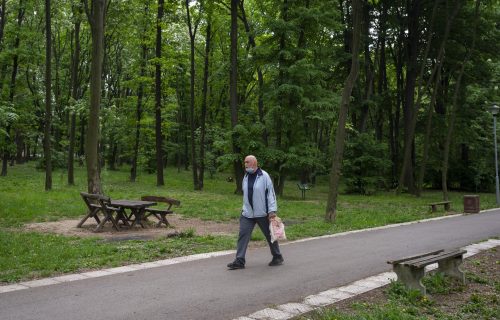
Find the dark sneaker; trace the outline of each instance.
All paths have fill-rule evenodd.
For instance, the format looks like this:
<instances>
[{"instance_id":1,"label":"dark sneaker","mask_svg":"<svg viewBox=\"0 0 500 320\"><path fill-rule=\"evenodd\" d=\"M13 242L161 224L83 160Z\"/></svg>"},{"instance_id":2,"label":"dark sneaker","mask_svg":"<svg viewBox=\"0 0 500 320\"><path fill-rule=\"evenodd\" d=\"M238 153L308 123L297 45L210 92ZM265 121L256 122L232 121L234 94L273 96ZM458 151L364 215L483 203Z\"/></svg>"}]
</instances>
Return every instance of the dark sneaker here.
<instances>
[{"instance_id":1,"label":"dark sneaker","mask_svg":"<svg viewBox=\"0 0 500 320\"><path fill-rule=\"evenodd\" d=\"M243 264L240 262L236 260L232 262L227 265L227 267L230 269L228 270L243 269L245 268L244 264Z\"/></svg>"},{"instance_id":2,"label":"dark sneaker","mask_svg":"<svg viewBox=\"0 0 500 320\"><path fill-rule=\"evenodd\" d=\"M284 261L284 260L282 256L276 256L274 257L273 257L272 261L267 265L271 266L275 266L282 265Z\"/></svg>"}]
</instances>

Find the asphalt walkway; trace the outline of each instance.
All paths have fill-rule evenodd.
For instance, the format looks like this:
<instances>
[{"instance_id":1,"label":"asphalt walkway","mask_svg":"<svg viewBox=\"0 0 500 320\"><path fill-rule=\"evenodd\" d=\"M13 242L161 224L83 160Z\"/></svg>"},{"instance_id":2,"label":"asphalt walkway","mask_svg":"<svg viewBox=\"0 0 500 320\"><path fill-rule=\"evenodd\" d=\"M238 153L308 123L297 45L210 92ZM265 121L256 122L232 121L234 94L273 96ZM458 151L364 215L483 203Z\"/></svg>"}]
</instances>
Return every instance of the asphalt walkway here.
<instances>
[{"instance_id":1,"label":"asphalt walkway","mask_svg":"<svg viewBox=\"0 0 500 320\"><path fill-rule=\"evenodd\" d=\"M228 271L224 265L233 260L233 253L210 258L68 282L0 293L0 320L38 319L42 320L81 319L232 319L249 314L267 307L302 300L307 296L390 270L387 260L433 250L462 247L478 241L500 236L500 209L473 215L462 215L436 220L369 230L290 243L282 246L285 264L279 267L266 266L271 258L268 247L248 250L246 270Z\"/></svg>"}]
</instances>

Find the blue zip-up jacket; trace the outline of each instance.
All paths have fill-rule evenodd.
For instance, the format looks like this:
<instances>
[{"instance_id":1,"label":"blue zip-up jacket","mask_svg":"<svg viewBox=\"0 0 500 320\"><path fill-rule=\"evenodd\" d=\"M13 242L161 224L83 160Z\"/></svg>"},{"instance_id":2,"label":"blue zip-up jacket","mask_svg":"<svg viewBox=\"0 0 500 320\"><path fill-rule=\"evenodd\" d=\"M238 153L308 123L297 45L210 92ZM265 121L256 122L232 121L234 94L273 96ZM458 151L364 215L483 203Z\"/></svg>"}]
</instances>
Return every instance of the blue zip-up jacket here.
<instances>
[{"instance_id":1,"label":"blue zip-up jacket","mask_svg":"<svg viewBox=\"0 0 500 320\"><path fill-rule=\"evenodd\" d=\"M272 181L268 173L257 167L257 175L253 187L253 209L248 200L248 175L246 173L242 183L243 193L243 200L242 215L248 218L254 218L267 216L268 212L277 212L277 204L276 197Z\"/></svg>"}]
</instances>

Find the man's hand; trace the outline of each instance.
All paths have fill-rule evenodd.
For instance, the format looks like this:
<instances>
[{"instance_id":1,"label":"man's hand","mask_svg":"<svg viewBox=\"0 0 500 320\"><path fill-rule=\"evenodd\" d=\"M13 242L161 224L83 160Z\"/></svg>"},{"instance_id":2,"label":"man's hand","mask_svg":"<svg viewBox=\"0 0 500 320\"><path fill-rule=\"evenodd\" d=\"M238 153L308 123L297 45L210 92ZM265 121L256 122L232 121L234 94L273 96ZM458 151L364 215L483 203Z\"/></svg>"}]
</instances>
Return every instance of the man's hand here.
<instances>
[{"instance_id":1,"label":"man's hand","mask_svg":"<svg viewBox=\"0 0 500 320\"><path fill-rule=\"evenodd\" d=\"M268 219L270 220L275 218L276 216L276 212L270 212L268 215Z\"/></svg>"}]
</instances>

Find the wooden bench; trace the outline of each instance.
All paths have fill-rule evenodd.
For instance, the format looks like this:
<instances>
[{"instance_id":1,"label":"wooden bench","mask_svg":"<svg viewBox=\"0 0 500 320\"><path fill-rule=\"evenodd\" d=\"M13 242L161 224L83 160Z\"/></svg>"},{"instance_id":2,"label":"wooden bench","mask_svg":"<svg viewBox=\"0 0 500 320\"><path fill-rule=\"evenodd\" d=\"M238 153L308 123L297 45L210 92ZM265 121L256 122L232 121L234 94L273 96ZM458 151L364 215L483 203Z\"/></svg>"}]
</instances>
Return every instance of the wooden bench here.
<instances>
[{"instance_id":1,"label":"wooden bench","mask_svg":"<svg viewBox=\"0 0 500 320\"><path fill-rule=\"evenodd\" d=\"M443 205L445 210L446 211L450 211L450 209L451 201L440 201L442 202L430 203L429 205L431 209L432 212L436 212L437 210L437 206L439 205Z\"/></svg>"},{"instance_id":2,"label":"wooden bench","mask_svg":"<svg viewBox=\"0 0 500 320\"><path fill-rule=\"evenodd\" d=\"M297 182L297 187L298 187L300 191L301 189L302 197L303 201L305 198L305 193L306 191L311 189L311 186L309 184L305 183L306 184L298 183Z\"/></svg>"},{"instance_id":3,"label":"wooden bench","mask_svg":"<svg viewBox=\"0 0 500 320\"><path fill-rule=\"evenodd\" d=\"M156 226L159 227L163 224L168 227L170 224L166 218L166 215L175 213L171 209L172 205L180 206L180 201L172 198L156 196L145 196L141 197L141 201L149 201L160 202L168 204L168 206L166 209L152 208L145 208L145 218L146 218L152 215L156 217L159 220Z\"/></svg>"},{"instance_id":4,"label":"wooden bench","mask_svg":"<svg viewBox=\"0 0 500 320\"><path fill-rule=\"evenodd\" d=\"M425 274L425 266L438 262L438 267L437 272L441 272L464 283L465 283L465 277L463 271L459 269L463 260L463 255L467 251L459 249L455 249L453 250L441 250L417 255L396 260L388 261L387 263L392 264L394 272L397 274L397 279L403 283L407 288L419 290L424 296L426 293L426 289L421 281Z\"/></svg>"},{"instance_id":5,"label":"wooden bench","mask_svg":"<svg viewBox=\"0 0 500 320\"><path fill-rule=\"evenodd\" d=\"M77 227L80 228L85 222L89 218L93 218L97 221L97 226L94 230L94 232L100 231L104 225L107 221L111 221L115 229L118 230L118 225L117 220L113 216L114 211L118 213L118 219L125 221L122 210L118 208L111 206L111 200L109 197L97 194L93 194L81 192L82 197L89 210L86 216L78 223ZM102 213L104 217L102 222L97 214Z\"/></svg>"}]
</instances>

